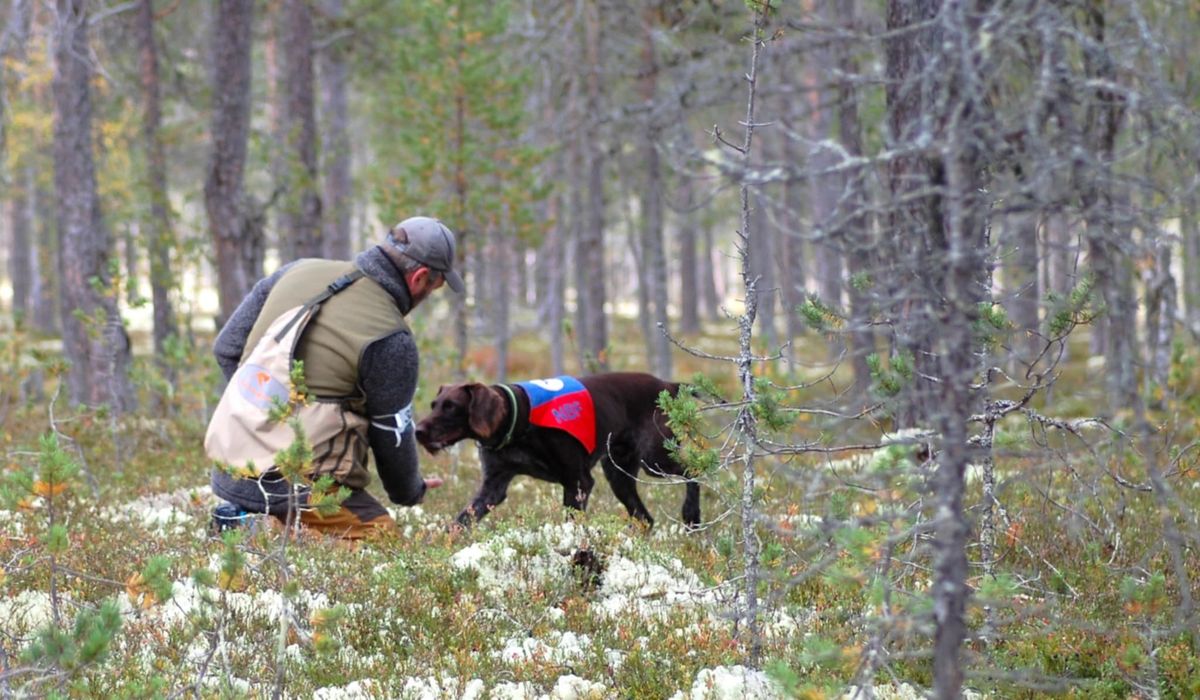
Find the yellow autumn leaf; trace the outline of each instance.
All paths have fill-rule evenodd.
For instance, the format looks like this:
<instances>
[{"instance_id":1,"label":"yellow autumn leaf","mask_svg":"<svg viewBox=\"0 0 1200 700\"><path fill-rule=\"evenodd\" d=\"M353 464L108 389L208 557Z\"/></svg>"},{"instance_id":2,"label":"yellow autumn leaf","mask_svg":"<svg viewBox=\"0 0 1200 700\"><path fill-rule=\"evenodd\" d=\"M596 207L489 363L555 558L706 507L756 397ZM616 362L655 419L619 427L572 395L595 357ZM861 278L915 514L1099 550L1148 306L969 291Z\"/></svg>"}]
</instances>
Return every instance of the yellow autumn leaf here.
<instances>
[{"instance_id":1,"label":"yellow autumn leaf","mask_svg":"<svg viewBox=\"0 0 1200 700\"><path fill-rule=\"evenodd\" d=\"M315 628L319 628L328 623L330 616L330 611L327 609L319 609L313 611L310 616L310 624Z\"/></svg>"},{"instance_id":2,"label":"yellow autumn leaf","mask_svg":"<svg viewBox=\"0 0 1200 700\"><path fill-rule=\"evenodd\" d=\"M66 491L68 485L64 482L60 482L52 483L39 480L33 484L33 492L37 495L45 498L49 498L60 495Z\"/></svg>"},{"instance_id":3,"label":"yellow autumn leaf","mask_svg":"<svg viewBox=\"0 0 1200 700\"><path fill-rule=\"evenodd\" d=\"M231 591L245 591L246 585L244 576L240 573L231 576L228 572L222 571L218 577L218 585L222 590Z\"/></svg>"},{"instance_id":4,"label":"yellow autumn leaf","mask_svg":"<svg viewBox=\"0 0 1200 700\"><path fill-rule=\"evenodd\" d=\"M125 590L131 604L136 605L144 609L150 609L157 601L155 595L147 586L141 573L133 573L126 581Z\"/></svg>"}]
</instances>

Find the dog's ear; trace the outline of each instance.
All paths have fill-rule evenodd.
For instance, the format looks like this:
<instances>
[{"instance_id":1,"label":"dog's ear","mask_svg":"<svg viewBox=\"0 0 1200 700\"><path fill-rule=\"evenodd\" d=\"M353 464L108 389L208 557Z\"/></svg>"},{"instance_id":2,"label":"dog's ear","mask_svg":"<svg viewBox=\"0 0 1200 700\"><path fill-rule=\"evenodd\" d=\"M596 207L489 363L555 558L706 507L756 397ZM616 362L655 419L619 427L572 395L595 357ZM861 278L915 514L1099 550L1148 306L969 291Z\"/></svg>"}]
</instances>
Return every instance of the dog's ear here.
<instances>
[{"instance_id":1,"label":"dog's ear","mask_svg":"<svg viewBox=\"0 0 1200 700\"><path fill-rule=\"evenodd\" d=\"M497 392L488 386L476 383L466 387L470 396L470 401L468 406L469 426L474 433L482 439L490 439L500 427L503 418L504 402Z\"/></svg>"}]
</instances>

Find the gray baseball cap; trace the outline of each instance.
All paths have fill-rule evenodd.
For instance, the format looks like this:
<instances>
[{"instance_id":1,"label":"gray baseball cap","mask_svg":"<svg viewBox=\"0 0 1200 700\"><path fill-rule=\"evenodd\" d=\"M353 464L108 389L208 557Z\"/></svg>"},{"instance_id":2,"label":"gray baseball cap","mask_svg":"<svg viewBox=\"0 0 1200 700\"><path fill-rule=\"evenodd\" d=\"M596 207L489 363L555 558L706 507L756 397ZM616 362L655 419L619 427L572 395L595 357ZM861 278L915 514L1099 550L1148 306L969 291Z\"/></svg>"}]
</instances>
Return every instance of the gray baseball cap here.
<instances>
[{"instance_id":1,"label":"gray baseball cap","mask_svg":"<svg viewBox=\"0 0 1200 700\"><path fill-rule=\"evenodd\" d=\"M454 233L438 219L422 216L415 216L401 221L392 228L387 237L386 244L430 269L442 274L450 288L460 294L464 292L465 286L461 276L452 268L456 257L456 243Z\"/></svg>"}]
</instances>

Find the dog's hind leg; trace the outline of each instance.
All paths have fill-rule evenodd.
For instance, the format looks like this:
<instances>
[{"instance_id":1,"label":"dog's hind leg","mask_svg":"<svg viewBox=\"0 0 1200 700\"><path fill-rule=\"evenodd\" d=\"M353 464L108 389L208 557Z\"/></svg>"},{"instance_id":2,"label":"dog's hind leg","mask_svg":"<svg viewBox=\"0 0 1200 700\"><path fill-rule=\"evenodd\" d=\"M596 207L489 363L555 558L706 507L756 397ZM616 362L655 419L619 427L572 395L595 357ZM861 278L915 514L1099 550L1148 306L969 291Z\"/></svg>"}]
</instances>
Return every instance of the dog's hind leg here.
<instances>
[{"instance_id":1,"label":"dog's hind leg","mask_svg":"<svg viewBox=\"0 0 1200 700\"><path fill-rule=\"evenodd\" d=\"M686 490L681 513L684 524L688 530L694 530L698 529L701 519L700 496L700 486L698 482L694 480L688 480L686 483Z\"/></svg>"},{"instance_id":2,"label":"dog's hind leg","mask_svg":"<svg viewBox=\"0 0 1200 700\"><path fill-rule=\"evenodd\" d=\"M654 520L638 494L636 478L638 467L637 461L631 459L627 460L615 459L610 455L602 459L602 466L605 475L615 496L626 508L630 516L644 523L649 529L653 524Z\"/></svg>"}]
</instances>

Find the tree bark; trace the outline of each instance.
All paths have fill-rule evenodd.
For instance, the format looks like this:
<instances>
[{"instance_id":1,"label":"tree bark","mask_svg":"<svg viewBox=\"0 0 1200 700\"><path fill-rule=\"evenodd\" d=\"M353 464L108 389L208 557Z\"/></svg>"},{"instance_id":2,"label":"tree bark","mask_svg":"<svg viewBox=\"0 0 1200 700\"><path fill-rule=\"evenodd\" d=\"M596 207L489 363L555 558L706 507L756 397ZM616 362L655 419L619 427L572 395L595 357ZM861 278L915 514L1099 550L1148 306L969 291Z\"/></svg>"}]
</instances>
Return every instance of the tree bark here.
<instances>
[{"instance_id":1,"label":"tree bark","mask_svg":"<svg viewBox=\"0 0 1200 700\"><path fill-rule=\"evenodd\" d=\"M808 179L808 211L816 237L813 243L814 264L822 302L837 310L843 308L842 291L845 280L843 257L846 242L842 238L843 228L837 224L837 205L844 178L841 174L822 173L836 163L838 159L833 151L820 145L833 137L831 111L826 107L831 101L827 76L836 75L836 55L834 45L830 43L815 48L806 55L804 78L808 118L804 131L816 147L809 150L807 161L816 174ZM814 20L819 23L829 23L829 0L808 0ZM828 349L830 358L836 358L841 353L840 342L832 335Z\"/></svg>"},{"instance_id":2,"label":"tree bark","mask_svg":"<svg viewBox=\"0 0 1200 700\"><path fill-rule=\"evenodd\" d=\"M6 71L9 56L23 58L26 41L29 33L31 17L29 0L11 0L10 7L0 38L0 168L4 167L8 160L7 143L8 110L7 106Z\"/></svg>"},{"instance_id":3,"label":"tree bark","mask_svg":"<svg viewBox=\"0 0 1200 700\"><path fill-rule=\"evenodd\" d=\"M660 130L655 120L655 107L659 69L654 44L655 19L653 9L647 9L642 14L643 26L640 95L647 109L646 121L643 127L643 155L645 159L645 189L642 194L643 235L642 239L643 263L648 273L645 277L648 287L646 291L652 310L649 344L652 350L650 365L653 373L661 377L670 377L673 371L670 342L663 331L668 330L668 271L665 258L663 236L663 178L658 146Z\"/></svg>"},{"instance_id":4,"label":"tree bark","mask_svg":"<svg viewBox=\"0 0 1200 700\"><path fill-rule=\"evenodd\" d=\"M168 339L178 334L176 316L169 292L175 283L170 259L175 247L175 239L170 216L166 159L163 143L160 135L161 109L158 53L154 33L154 15L153 0L141 0L136 23L140 46L140 74L143 103L142 141L146 154L146 173L150 203L150 215L146 230L152 297L154 325L153 331L155 356L164 369Z\"/></svg>"},{"instance_id":5,"label":"tree bark","mask_svg":"<svg viewBox=\"0 0 1200 700\"><path fill-rule=\"evenodd\" d=\"M10 246L8 253L8 268L13 291L12 308L14 319L23 323L28 323L32 304L33 277L38 270L29 263L35 259L32 232L33 219L30 207L35 194L29 190L33 182L16 182L9 200ZM6 98L6 67L10 56L20 60L24 58L31 17L29 0L12 0L3 33L0 37L0 170L8 164L7 137L8 112ZM17 165L14 173L0 173L0 177L7 176L13 180L21 179L32 170L27 166Z\"/></svg>"},{"instance_id":6,"label":"tree bark","mask_svg":"<svg viewBox=\"0 0 1200 700\"><path fill-rule=\"evenodd\" d=\"M804 240L799 229L803 208L802 200L804 186L793 178L783 183L783 195L784 215L779 217L781 244L780 267L781 291L788 344L786 355L789 372L796 370L796 358L797 340L804 332L803 318L798 310L806 299ZM782 136L782 153L785 165L800 162L794 140L788 133ZM790 111L790 107L782 111L786 114Z\"/></svg>"},{"instance_id":7,"label":"tree bark","mask_svg":"<svg viewBox=\"0 0 1200 700\"><path fill-rule=\"evenodd\" d=\"M9 274L13 290L12 307L13 318L19 323L24 324L28 322L32 304L33 275L37 269L30 264L36 259L36 251L32 237L32 220L29 199L23 186L12 188L9 202L10 244L8 251Z\"/></svg>"},{"instance_id":8,"label":"tree bark","mask_svg":"<svg viewBox=\"0 0 1200 700\"><path fill-rule=\"evenodd\" d=\"M702 246L700 252L699 279L705 317L712 321L720 320L721 315L721 297L718 291L718 275L719 267L714 263L715 247L712 226L701 213L697 218L701 223L701 238Z\"/></svg>"},{"instance_id":9,"label":"tree bark","mask_svg":"<svg viewBox=\"0 0 1200 700\"><path fill-rule=\"evenodd\" d=\"M871 227L866 190L866 171L855 171L845 177L844 207L840 214L845 223L841 236L845 244L848 279L847 290L850 307L849 349L855 384L852 391L854 398L860 400L867 395L872 380L867 358L876 351L876 335L871 324L875 308L870 291L871 278L876 266L877 245ZM860 69L852 46L842 45L837 48L837 62L841 79L838 84L837 113L839 133L842 146L850 157L862 156L862 128L858 108L859 100L853 79ZM855 1L835 2L835 21L846 30L854 31Z\"/></svg>"},{"instance_id":10,"label":"tree bark","mask_svg":"<svg viewBox=\"0 0 1200 700\"><path fill-rule=\"evenodd\" d=\"M220 0L212 32L213 75L212 150L205 187L205 204L215 249L220 307L218 325L222 325L261 275L263 250L260 224L254 225L258 217L246 200L243 187L250 109L252 28L254 0Z\"/></svg>"},{"instance_id":11,"label":"tree bark","mask_svg":"<svg viewBox=\"0 0 1200 700\"><path fill-rule=\"evenodd\" d=\"M69 363L68 384L72 401L92 406L108 404L116 416L134 408L134 397L128 374L132 350L119 314L115 295L108 289L112 279L107 267L112 245L103 221L97 190L93 155L90 51L87 33L88 15L86 0L57 0L57 22L54 51L54 176L60 238L59 265L61 272L60 310L64 332L64 350Z\"/></svg>"},{"instance_id":12,"label":"tree bark","mask_svg":"<svg viewBox=\"0 0 1200 700\"><path fill-rule=\"evenodd\" d=\"M284 0L282 7L284 27L285 110L283 120L288 167L288 188L285 200L286 224L280 235L292 239L296 258L320 257L323 253L322 236L322 204L318 186L318 164L313 53L313 26L311 0Z\"/></svg>"},{"instance_id":13,"label":"tree bark","mask_svg":"<svg viewBox=\"0 0 1200 700\"><path fill-rule=\"evenodd\" d=\"M755 272L754 253L765 249L753 241L764 234L764 229L755 227L752 190L744 178L739 187L740 223L738 246L745 305L743 314L738 317L739 336L738 373L744 405L738 412L736 422L741 441L742 483L740 506L741 541L743 552L744 579L740 596L739 622L744 624L743 639L747 647L748 665L755 669L760 663L763 644L759 619L760 541L757 533L758 513L756 505L756 465L758 454L758 420L752 408L757 400L757 390L753 368L752 336L759 305L760 274ZM748 85L744 137L740 152L742 171L748 173L753 163L757 92L760 57L765 39L766 13L770 5L769 1L755 10L750 63L746 78Z\"/></svg>"},{"instance_id":14,"label":"tree bark","mask_svg":"<svg viewBox=\"0 0 1200 700\"><path fill-rule=\"evenodd\" d=\"M890 315L898 321L892 341L893 355L907 355L915 369L912 382L905 390L895 415L898 427L927 427L940 407L937 391L924 377L937 376L928 350L932 345L934 314L931 305L941 282L940 262L925 270L922 265L931 260L933 251L944 249L940 203L933 193L944 177L934 162L923 153L895 157L888 163L887 176L892 202L888 211L889 249L885 258L887 265L885 297L890 302ZM888 147L914 143L920 134L926 88L928 59L936 54L939 43L932 26L939 4L933 0L889 0L887 6L887 28L891 36L885 43Z\"/></svg>"},{"instance_id":15,"label":"tree bark","mask_svg":"<svg viewBox=\"0 0 1200 700\"><path fill-rule=\"evenodd\" d=\"M679 300L680 318L679 331L683 334L695 334L700 332L700 298L698 278L697 231L694 186L689 176L682 172L679 176L681 182L680 191L684 209L679 227L678 246L680 266L679 285Z\"/></svg>"},{"instance_id":16,"label":"tree bark","mask_svg":"<svg viewBox=\"0 0 1200 700\"><path fill-rule=\"evenodd\" d=\"M1001 244L1003 267L1006 303L1016 334L1013 349L1016 355L1014 360L1019 363L1032 361L1042 342L1038 335L1040 302L1042 295L1039 285L1038 230L1036 213L1031 212L1016 212L1004 217L1003 235L1007 242Z\"/></svg>"},{"instance_id":17,"label":"tree bark","mask_svg":"<svg viewBox=\"0 0 1200 700\"><path fill-rule=\"evenodd\" d=\"M495 283L495 311L493 315L494 333L497 350L497 382L506 382L508 378L507 371L511 338L510 313L512 302L512 278L515 272L516 260L516 252L510 240L504 240L499 231L492 231L489 237L493 242L495 253L493 257L496 263L494 271Z\"/></svg>"},{"instance_id":18,"label":"tree bark","mask_svg":"<svg viewBox=\"0 0 1200 700\"><path fill-rule=\"evenodd\" d=\"M586 72L584 81L586 109L585 125L588 130L583 143L587 185L585 200L586 214L579 241L578 256L584 274L580 278L579 296L583 315L581 320L587 331L587 344L582 348L587 362L597 370L607 370L608 331L605 305L607 300L604 227L606 206L604 187L605 152L598 120L604 109L602 13L596 2L586 2L583 11L585 61L581 64Z\"/></svg>"},{"instance_id":19,"label":"tree bark","mask_svg":"<svg viewBox=\"0 0 1200 700\"><path fill-rule=\"evenodd\" d=\"M1119 190L1112 173L1117 137L1123 115L1122 97L1110 89L1101 86L1094 90L1086 110L1084 129L1087 147L1097 156L1094 167L1077 161L1076 170L1087 227L1087 251L1097 290L1103 297L1107 310L1099 325L1106 365L1106 374L1111 409L1134 406L1139 397L1134 369L1137 365L1137 353L1134 294L1130 259L1120 251L1121 242L1132 240L1131 225L1125 219L1129 194ZM1085 72L1099 85L1117 83L1118 77L1105 43L1106 19L1103 1L1093 0L1085 13L1087 30L1096 47L1085 56Z\"/></svg>"},{"instance_id":20,"label":"tree bark","mask_svg":"<svg viewBox=\"0 0 1200 700\"><path fill-rule=\"evenodd\" d=\"M319 55L320 79L323 117L322 154L324 162L323 178L324 196L324 256L335 259L349 259L354 251L351 242L352 180L351 173L352 150L349 135L349 120L347 100L347 85L349 81L349 66L346 56L346 39L339 39L323 49ZM336 21L344 16L343 0L323 0L322 8L326 15Z\"/></svg>"},{"instance_id":21,"label":"tree bark","mask_svg":"<svg viewBox=\"0 0 1200 700\"><path fill-rule=\"evenodd\" d=\"M766 210L767 198L755 190L751 196L751 227L755 234L749 238L749 244L754 248L749 252L753 271L758 279L757 287L756 312L759 333L769 352L774 352L779 344L779 334L777 326L777 313L779 292L776 274L776 266L778 255L778 231L769 225Z\"/></svg>"},{"instance_id":22,"label":"tree bark","mask_svg":"<svg viewBox=\"0 0 1200 700\"><path fill-rule=\"evenodd\" d=\"M1177 286L1171 268L1171 242L1158 240L1150 242L1153 247L1153 263L1144 271L1146 342L1148 363L1147 374L1153 385L1148 393L1150 401L1159 409L1163 406L1165 397L1170 388L1169 380L1177 317Z\"/></svg>"},{"instance_id":23,"label":"tree bark","mask_svg":"<svg viewBox=\"0 0 1200 700\"><path fill-rule=\"evenodd\" d=\"M60 281L55 273L58 269L58 250L60 246L53 193L47 188L39 185L33 165L24 168L26 191L30 195L29 207L30 215L37 228L37 240L33 251L31 293L32 314L34 328L45 336L59 333L61 326L58 306Z\"/></svg>"},{"instance_id":24,"label":"tree bark","mask_svg":"<svg viewBox=\"0 0 1200 700\"><path fill-rule=\"evenodd\" d=\"M120 241L120 249L122 254L124 275L123 286L125 293L126 303L131 306L137 306L140 302L139 265L140 261L138 240L141 233L140 227L136 221L130 221L121 226Z\"/></svg>"},{"instance_id":25,"label":"tree bark","mask_svg":"<svg viewBox=\"0 0 1200 700\"><path fill-rule=\"evenodd\" d=\"M1200 227L1197 216L1195 195L1186 197L1182 203L1180 218L1180 231L1182 239L1183 271L1183 316L1186 327L1194 340L1200 339Z\"/></svg>"}]
</instances>

